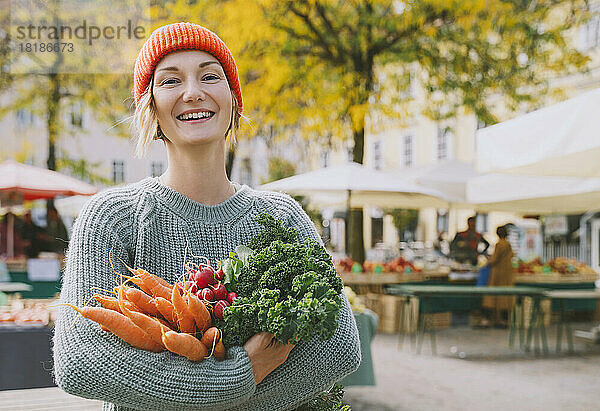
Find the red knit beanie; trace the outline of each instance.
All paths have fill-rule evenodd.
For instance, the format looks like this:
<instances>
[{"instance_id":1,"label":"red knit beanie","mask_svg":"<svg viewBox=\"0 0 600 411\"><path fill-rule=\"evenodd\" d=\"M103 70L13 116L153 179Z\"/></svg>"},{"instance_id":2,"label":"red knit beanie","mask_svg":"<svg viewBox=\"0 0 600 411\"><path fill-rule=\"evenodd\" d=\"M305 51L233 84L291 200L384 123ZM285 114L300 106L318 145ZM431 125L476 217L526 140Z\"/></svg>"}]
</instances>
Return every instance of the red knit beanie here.
<instances>
[{"instance_id":1,"label":"red knit beanie","mask_svg":"<svg viewBox=\"0 0 600 411\"><path fill-rule=\"evenodd\" d=\"M142 47L136 61L134 69L134 86L133 90L136 106L150 83L155 68L159 61L167 54L178 50L195 50L204 51L215 57L220 63L224 71L231 89L236 97L238 104L238 112L241 113L243 107L241 90L236 63L230 51L223 41L213 32L199 25L185 22L166 25L154 30Z\"/></svg>"}]
</instances>

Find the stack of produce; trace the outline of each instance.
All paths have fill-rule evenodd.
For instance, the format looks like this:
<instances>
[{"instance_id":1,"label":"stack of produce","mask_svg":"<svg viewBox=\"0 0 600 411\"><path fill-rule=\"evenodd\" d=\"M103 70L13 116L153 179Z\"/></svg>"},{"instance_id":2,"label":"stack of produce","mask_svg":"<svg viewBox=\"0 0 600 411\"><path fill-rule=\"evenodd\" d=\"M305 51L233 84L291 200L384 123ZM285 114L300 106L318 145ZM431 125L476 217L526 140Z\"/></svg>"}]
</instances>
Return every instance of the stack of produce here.
<instances>
[{"instance_id":1,"label":"stack of produce","mask_svg":"<svg viewBox=\"0 0 600 411\"><path fill-rule=\"evenodd\" d=\"M363 313L365 311L366 307L362 302L360 298L350 287L346 286L344 288L344 292L350 304L351 308L353 312Z\"/></svg>"},{"instance_id":2,"label":"stack of produce","mask_svg":"<svg viewBox=\"0 0 600 411\"><path fill-rule=\"evenodd\" d=\"M185 278L173 284L140 268L134 269L126 266L133 276L122 276L127 280L112 290L105 290L114 295L93 294L100 306L77 307L67 304L83 316L100 324L103 330L111 332L134 347L154 352L168 350L194 361L200 361L213 355L218 359L224 358L226 347L243 345L251 336L262 331L274 333L276 339L285 344L307 341L316 335L324 340L331 338L336 329L341 305L342 280L337 276L330 256L316 240L298 241L296 229L283 227L282 222L267 214L262 214L256 219L265 229L252 238L248 246L241 245L214 269L206 257L201 257L205 262L198 265L188 264Z\"/></svg>"},{"instance_id":3,"label":"stack of produce","mask_svg":"<svg viewBox=\"0 0 600 411\"><path fill-rule=\"evenodd\" d=\"M564 275L575 274L596 274L594 270L584 263L562 257L557 257L544 263L539 257L529 261L524 261L520 259L514 264L515 268L518 273L526 274L545 273L557 272Z\"/></svg>"},{"instance_id":4,"label":"stack of produce","mask_svg":"<svg viewBox=\"0 0 600 411\"><path fill-rule=\"evenodd\" d=\"M224 359L225 353L221 331L211 325L218 312L216 305L221 302L211 302L199 297L203 289L194 293L191 282L195 280L182 281L172 284L159 277L139 268L135 270L127 267L134 275L110 291L114 297L96 293L93 297L101 306L87 306L79 308L66 303L84 317L100 324L103 330L114 334L134 347L154 352L169 351L184 356L195 363L213 355L218 359ZM215 271L208 263L189 271L189 279L206 278L197 272L205 273L210 272L212 277L211 283L216 284ZM129 283L135 284L138 288L130 286ZM195 289L199 286L194 281Z\"/></svg>"},{"instance_id":5,"label":"stack of produce","mask_svg":"<svg viewBox=\"0 0 600 411\"><path fill-rule=\"evenodd\" d=\"M416 272L420 272L423 270L420 268L415 266L412 262L408 261L401 257L398 257L390 262L383 264L384 271L389 272L407 273Z\"/></svg>"}]
</instances>

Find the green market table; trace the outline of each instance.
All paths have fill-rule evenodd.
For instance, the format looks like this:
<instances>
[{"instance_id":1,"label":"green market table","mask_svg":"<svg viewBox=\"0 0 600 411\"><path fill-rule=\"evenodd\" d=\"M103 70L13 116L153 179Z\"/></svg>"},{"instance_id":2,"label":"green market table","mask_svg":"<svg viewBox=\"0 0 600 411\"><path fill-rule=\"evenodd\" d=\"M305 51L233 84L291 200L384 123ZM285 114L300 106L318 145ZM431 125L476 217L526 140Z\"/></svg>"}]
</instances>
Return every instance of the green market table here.
<instances>
[{"instance_id":1,"label":"green market table","mask_svg":"<svg viewBox=\"0 0 600 411\"><path fill-rule=\"evenodd\" d=\"M430 300L446 297L479 298L486 295L493 296L513 296L517 297L510 319L509 346L513 347L515 334L519 330L520 347L526 351L530 351L532 338L541 342L541 347L544 353L548 353L546 334L541 306L541 300L545 295L546 290L538 287L515 286L511 287L499 286L487 286L483 287L473 286L439 285L391 285L386 287L386 293L406 297L399 318L401 323L399 328L400 343L402 343L405 318L409 311L405 309L413 298L419 298L420 304L416 337L416 351L420 354L425 332L429 331L431 339L432 353L436 354L435 332L430 323L428 314L434 309ZM533 300L526 340L524 342L524 314L522 301L523 297L529 297ZM538 344L534 341L535 353L539 352Z\"/></svg>"},{"instance_id":2,"label":"green market table","mask_svg":"<svg viewBox=\"0 0 600 411\"><path fill-rule=\"evenodd\" d=\"M561 346L563 330L565 332L569 349L569 352L574 352L572 331L566 318L566 312L572 310L569 308L579 301L600 300L600 289L593 289L589 290L552 290L544 292L544 297L551 299L553 308L557 304L558 310L560 313L560 320L557 326L557 334L556 351L557 353L561 351Z\"/></svg>"}]
</instances>

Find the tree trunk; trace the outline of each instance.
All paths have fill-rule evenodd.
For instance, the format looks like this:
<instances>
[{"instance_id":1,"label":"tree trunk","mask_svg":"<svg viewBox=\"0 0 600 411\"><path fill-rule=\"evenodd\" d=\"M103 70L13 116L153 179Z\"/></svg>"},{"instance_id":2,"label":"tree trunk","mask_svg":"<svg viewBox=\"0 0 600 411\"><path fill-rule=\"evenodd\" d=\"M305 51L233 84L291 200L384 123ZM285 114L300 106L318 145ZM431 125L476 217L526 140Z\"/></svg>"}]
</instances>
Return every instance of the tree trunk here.
<instances>
[{"instance_id":1,"label":"tree trunk","mask_svg":"<svg viewBox=\"0 0 600 411\"><path fill-rule=\"evenodd\" d=\"M349 217L349 222L347 230L348 239L347 243L350 257L355 261L363 263L365 259L365 253L363 229L363 208L351 209ZM364 146L364 125L361 129L354 131L353 161L358 163L363 164Z\"/></svg>"},{"instance_id":2,"label":"tree trunk","mask_svg":"<svg viewBox=\"0 0 600 411\"><path fill-rule=\"evenodd\" d=\"M58 126L57 122L59 117L60 103L60 81L57 74L55 72L48 75L49 83L49 90L47 102L47 119L48 141L48 147L47 168L50 170L56 170L56 143L58 135ZM49 199L46 204L47 210L54 208L54 203L53 199Z\"/></svg>"}]
</instances>

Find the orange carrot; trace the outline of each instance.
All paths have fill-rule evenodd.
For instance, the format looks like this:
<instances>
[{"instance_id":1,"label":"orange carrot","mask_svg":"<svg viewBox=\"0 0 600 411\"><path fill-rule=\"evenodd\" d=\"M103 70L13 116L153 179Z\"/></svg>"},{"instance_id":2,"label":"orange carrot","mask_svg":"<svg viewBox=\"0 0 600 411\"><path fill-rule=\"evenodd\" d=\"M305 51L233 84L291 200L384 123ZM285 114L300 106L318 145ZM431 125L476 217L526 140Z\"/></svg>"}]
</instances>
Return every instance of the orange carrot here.
<instances>
[{"instance_id":1,"label":"orange carrot","mask_svg":"<svg viewBox=\"0 0 600 411\"><path fill-rule=\"evenodd\" d=\"M119 287L118 296L119 307L122 313L128 317L132 322L143 330L158 344L162 346L162 334L161 330L162 324L154 318L142 313L128 310L124 302L123 296L124 292L124 287Z\"/></svg>"},{"instance_id":2,"label":"orange carrot","mask_svg":"<svg viewBox=\"0 0 600 411\"><path fill-rule=\"evenodd\" d=\"M168 300L171 298L171 293L172 285L171 285L163 279L140 268L135 270L125 264L126 268L135 276L128 276L118 273L120 275L138 286L141 290L154 297L160 296Z\"/></svg>"},{"instance_id":3,"label":"orange carrot","mask_svg":"<svg viewBox=\"0 0 600 411\"><path fill-rule=\"evenodd\" d=\"M193 316L188 306L179 292L179 288L176 284L173 288L172 293L171 301L173 305L177 318L177 322L181 333L186 333L195 334L195 321Z\"/></svg>"},{"instance_id":4,"label":"orange carrot","mask_svg":"<svg viewBox=\"0 0 600 411\"><path fill-rule=\"evenodd\" d=\"M195 321L197 328L200 332L203 332L209 328L211 324L211 316L204 302L199 299L196 295L192 293L188 293L188 305Z\"/></svg>"},{"instance_id":5,"label":"orange carrot","mask_svg":"<svg viewBox=\"0 0 600 411\"><path fill-rule=\"evenodd\" d=\"M152 316L156 316L161 315L154 303L154 299L144 292L136 288L129 287L124 290L124 297L140 308L142 312Z\"/></svg>"},{"instance_id":6,"label":"orange carrot","mask_svg":"<svg viewBox=\"0 0 600 411\"><path fill-rule=\"evenodd\" d=\"M207 347L212 349L216 344L217 342L221 340L221 331L216 327L210 327L210 328L206 330L201 339L201 340Z\"/></svg>"},{"instance_id":7,"label":"orange carrot","mask_svg":"<svg viewBox=\"0 0 600 411\"><path fill-rule=\"evenodd\" d=\"M178 333L174 331L166 331L165 333L163 328L162 340L165 347L170 351L179 355L185 356L185 357L194 362L202 361L208 355L208 350L204 344L190 334L182 333Z\"/></svg>"},{"instance_id":8,"label":"orange carrot","mask_svg":"<svg viewBox=\"0 0 600 411\"><path fill-rule=\"evenodd\" d=\"M172 327L177 325L177 316L174 308L170 300L160 297L156 297L154 300L155 305L162 316L164 318L170 323Z\"/></svg>"},{"instance_id":9,"label":"orange carrot","mask_svg":"<svg viewBox=\"0 0 600 411\"><path fill-rule=\"evenodd\" d=\"M94 297L98 303L100 303L104 308L116 311L121 313L121 309L119 308L119 304L117 299L113 297L101 295L102 294L94 294L93 298ZM131 302L129 301L124 301L124 303L128 309L134 311L141 312L141 309Z\"/></svg>"},{"instance_id":10,"label":"orange carrot","mask_svg":"<svg viewBox=\"0 0 600 411\"><path fill-rule=\"evenodd\" d=\"M219 340L215 346L213 352L216 359L220 360L224 359L226 352L225 347L222 341L223 340Z\"/></svg>"},{"instance_id":11,"label":"orange carrot","mask_svg":"<svg viewBox=\"0 0 600 411\"><path fill-rule=\"evenodd\" d=\"M201 340L203 344L211 350L211 355L215 354L214 355L216 359L222 360L225 356L225 349L224 345L222 341L222 335L220 330L216 327L210 327L203 335Z\"/></svg>"},{"instance_id":12,"label":"orange carrot","mask_svg":"<svg viewBox=\"0 0 600 411\"><path fill-rule=\"evenodd\" d=\"M136 348L154 352L159 352L164 350L162 346L156 343L146 332L136 325L127 317L119 312L101 307L94 307L88 306L81 308L69 304L65 304L80 313L83 317L91 320L101 325L129 344Z\"/></svg>"}]
</instances>

